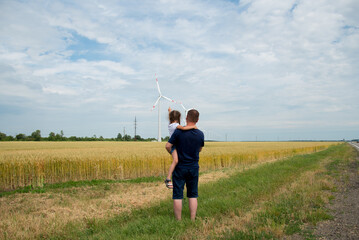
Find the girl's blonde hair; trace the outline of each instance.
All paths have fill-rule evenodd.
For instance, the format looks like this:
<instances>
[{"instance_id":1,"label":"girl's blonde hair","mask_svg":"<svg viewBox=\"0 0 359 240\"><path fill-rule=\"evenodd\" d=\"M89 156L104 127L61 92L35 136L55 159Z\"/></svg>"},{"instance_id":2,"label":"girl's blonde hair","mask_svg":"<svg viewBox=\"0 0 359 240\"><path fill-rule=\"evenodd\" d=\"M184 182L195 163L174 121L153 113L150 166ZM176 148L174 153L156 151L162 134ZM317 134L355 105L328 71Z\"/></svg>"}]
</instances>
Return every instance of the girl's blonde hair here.
<instances>
[{"instance_id":1,"label":"girl's blonde hair","mask_svg":"<svg viewBox=\"0 0 359 240\"><path fill-rule=\"evenodd\" d=\"M173 123L177 121L180 124L181 113L180 112L176 110L172 110L169 114L169 119L170 123Z\"/></svg>"}]
</instances>

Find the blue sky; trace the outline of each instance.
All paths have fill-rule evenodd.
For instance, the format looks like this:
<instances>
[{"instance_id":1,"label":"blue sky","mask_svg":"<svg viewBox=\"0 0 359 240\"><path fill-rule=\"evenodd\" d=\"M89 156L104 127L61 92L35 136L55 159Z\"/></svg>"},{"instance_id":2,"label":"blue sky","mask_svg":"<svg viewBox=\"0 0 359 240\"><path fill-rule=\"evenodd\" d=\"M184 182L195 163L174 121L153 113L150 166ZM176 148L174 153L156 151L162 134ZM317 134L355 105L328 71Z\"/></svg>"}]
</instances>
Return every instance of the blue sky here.
<instances>
[{"instance_id":1,"label":"blue sky","mask_svg":"<svg viewBox=\"0 0 359 240\"><path fill-rule=\"evenodd\" d=\"M199 1L24 1L0 1L0 131L13 136L19 133L30 134L38 128L45 137L52 131L58 133L62 130L66 136L93 136L116 137L118 132L134 135L134 119L137 118L137 133L143 137L157 137L157 111L150 111L158 96L155 79L156 73L164 95L182 102L188 108L197 108L200 113L199 127L204 131L207 139L238 141L247 140L291 140L350 139L359 137L359 15L359 2L354 0L332 1L289 0ZM167 136L167 106L180 110L180 106L163 101L161 105L162 137Z\"/></svg>"}]
</instances>

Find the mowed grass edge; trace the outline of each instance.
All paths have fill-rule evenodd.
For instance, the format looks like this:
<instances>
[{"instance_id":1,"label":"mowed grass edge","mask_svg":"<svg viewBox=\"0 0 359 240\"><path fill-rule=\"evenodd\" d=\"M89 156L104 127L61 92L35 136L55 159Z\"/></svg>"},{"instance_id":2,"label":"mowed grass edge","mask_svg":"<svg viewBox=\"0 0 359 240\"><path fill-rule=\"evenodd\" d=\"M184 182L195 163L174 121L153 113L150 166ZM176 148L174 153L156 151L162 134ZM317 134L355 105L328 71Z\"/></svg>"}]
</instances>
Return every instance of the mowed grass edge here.
<instances>
[{"instance_id":1,"label":"mowed grass edge","mask_svg":"<svg viewBox=\"0 0 359 240\"><path fill-rule=\"evenodd\" d=\"M86 229L81 229L75 224L68 224L66 228L61 232L52 236L41 236L53 239L172 239L196 239L201 237L191 233L195 233L204 226L208 219L218 219L219 222L230 214L236 214L240 215L248 211L258 202L266 199L270 196L275 194L280 188L293 182L303 173L319 168L321 161L329 158L334 160L338 155L347 150L348 146L344 145L337 145L317 153L293 157L288 159L264 165L241 173L235 174L229 179L223 179L213 183L200 185L200 193L198 215L198 219L194 223L188 220L189 216L188 207L184 205L183 222L178 222L174 220L172 210L172 202L170 199L163 201L156 205L148 208L135 210L130 213L121 214L113 218L104 220L92 219L87 219ZM232 235L226 237L236 237L235 233ZM188 204L185 199L184 204Z\"/></svg>"},{"instance_id":2,"label":"mowed grass edge","mask_svg":"<svg viewBox=\"0 0 359 240\"><path fill-rule=\"evenodd\" d=\"M96 179L89 181L70 181L62 183L46 184L45 183L43 187L34 187L30 186L24 187L14 190L4 192L0 192L0 198L18 193L44 193L57 189L63 189L77 187L94 186L98 186L107 185L114 183L145 183L162 181L164 177L160 177L156 176L158 177L143 177L131 179L119 180Z\"/></svg>"},{"instance_id":3,"label":"mowed grass edge","mask_svg":"<svg viewBox=\"0 0 359 240\"><path fill-rule=\"evenodd\" d=\"M278 194L269 201L262 202L252 214L250 218L241 222L245 225L240 227L234 226L215 239L280 239L287 235L292 235L294 234L301 235L301 239L316 239L321 236L315 236L314 231L316 224L321 221L334 219L330 212L325 206L334 198L332 193L336 191L336 180L344 177L349 166L353 161L357 161L357 151L346 144L339 147L326 158L321 159L319 167L310 171L303 173L298 179L281 189ZM294 239L298 239L297 235Z\"/></svg>"}]
</instances>

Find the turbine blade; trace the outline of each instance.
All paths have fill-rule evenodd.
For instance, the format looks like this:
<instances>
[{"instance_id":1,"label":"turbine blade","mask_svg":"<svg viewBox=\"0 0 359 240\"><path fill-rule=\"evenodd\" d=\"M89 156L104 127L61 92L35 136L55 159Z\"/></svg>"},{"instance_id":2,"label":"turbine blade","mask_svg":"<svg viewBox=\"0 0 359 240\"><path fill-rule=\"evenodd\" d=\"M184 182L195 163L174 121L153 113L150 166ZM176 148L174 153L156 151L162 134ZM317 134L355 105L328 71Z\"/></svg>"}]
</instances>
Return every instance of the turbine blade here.
<instances>
[{"instance_id":1,"label":"turbine blade","mask_svg":"<svg viewBox=\"0 0 359 240\"><path fill-rule=\"evenodd\" d=\"M151 111L152 111L156 108L155 107L158 103L161 97L162 96L158 97L158 98L154 104Z\"/></svg>"},{"instance_id":2,"label":"turbine blade","mask_svg":"<svg viewBox=\"0 0 359 240\"><path fill-rule=\"evenodd\" d=\"M182 102L179 103L185 111L186 113L187 111L187 110L182 103Z\"/></svg>"},{"instance_id":3,"label":"turbine blade","mask_svg":"<svg viewBox=\"0 0 359 240\"><path fill-rule=\"evenodd\" d=\"M176 103L178 103L176 101L165 96L162 96L163 98L171 102Z\"/></svg>"},{"instance_id":4,"label":"turbine blade","mask_svg":"<svg viewBox=\"0 0 359 240\"><path fill-rule=\"evenodd\" d=\"M158 81L157 77L155 74L156 78L156 83L159 94L160 95L162 95L161 92Z\"/></svg>"}]
</instances>

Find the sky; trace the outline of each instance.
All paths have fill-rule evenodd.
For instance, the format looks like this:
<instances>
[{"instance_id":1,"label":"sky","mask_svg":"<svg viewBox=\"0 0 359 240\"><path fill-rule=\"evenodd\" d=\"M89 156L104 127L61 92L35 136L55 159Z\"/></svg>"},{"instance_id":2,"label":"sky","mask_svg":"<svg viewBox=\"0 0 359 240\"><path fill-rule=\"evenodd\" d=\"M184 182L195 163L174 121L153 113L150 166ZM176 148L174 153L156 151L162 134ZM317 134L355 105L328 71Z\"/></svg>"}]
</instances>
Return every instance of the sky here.
<instances>
[{"instance_id":1,"label":"sky","mask_svg":"<svg viewBox=\"0 0 359 240\"><path fill-rule=\"evenodd\" d=\"M142 137L157 137L158 127L158 108L150 111L158 96L156 85L156 76L163 95L183 103L186 108L196 108L200 113L198 127L204 132L206 140L235 141L331 140L359 138L359 7L359 0L246 0L234 1L222 0L212 1L208 0L106 1L85 0L75 1L52 1L0 0L0 132L14 136L20 133L29 135L38 128L44 138L51 132L60 133L61 129L65 136L102 136L106 138L116 137L118 133L134 136L136 118L136 133ZM182 106L161 100L161 127L162 137L168 136L167 107L182 111Z\"/></svg>"}]
</instances>

